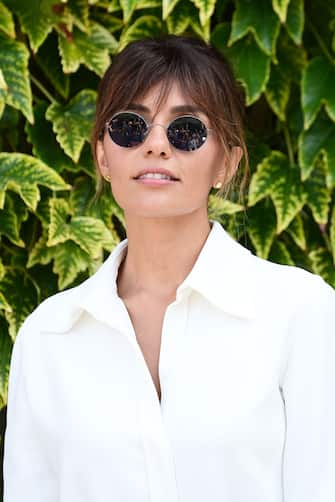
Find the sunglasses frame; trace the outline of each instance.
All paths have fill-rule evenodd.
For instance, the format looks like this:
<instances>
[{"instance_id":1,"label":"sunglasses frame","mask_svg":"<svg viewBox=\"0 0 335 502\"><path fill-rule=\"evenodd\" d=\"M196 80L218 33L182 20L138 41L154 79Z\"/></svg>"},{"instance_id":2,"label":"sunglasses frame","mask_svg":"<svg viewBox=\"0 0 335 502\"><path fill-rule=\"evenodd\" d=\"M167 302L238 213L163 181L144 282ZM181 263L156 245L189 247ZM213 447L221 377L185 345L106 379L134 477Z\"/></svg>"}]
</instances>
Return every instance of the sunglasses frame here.
<instances>
[{"instance_id":1,"label":"sunglasses frame","mask_svg":"<svg viewBox=\"0 0 335 502\"><path fill-rule=\"evenodd\" d=\"M118 112L117 112L105 123L104 130L107 129L110 139L116 144L111 136L109 128L110 128L110 124L113 119L118 115L125 113L132 114L142 119L146 125L147 129L144 134L144 140L136 146L143 144L149 133L151 128L155 125L159 125L163 127L166 133L168 129L175 120L182 118L190 118L195 119L201 123L206 132L206 138L204 142L200 146L193 150L185 150L179 149L172 144L168 138L170 144L179 151L183 151L188 152L197 150L203 146L207 140L208 134L212 133L215 129L207 127L205 123L199 118L191 114L180 115L176 117L166 126L162 124L156 124L150 123L140 114L131 110L123 110ZM123 148L133 148L120 145L117 145Z\"/></svg>"}]
</instances>

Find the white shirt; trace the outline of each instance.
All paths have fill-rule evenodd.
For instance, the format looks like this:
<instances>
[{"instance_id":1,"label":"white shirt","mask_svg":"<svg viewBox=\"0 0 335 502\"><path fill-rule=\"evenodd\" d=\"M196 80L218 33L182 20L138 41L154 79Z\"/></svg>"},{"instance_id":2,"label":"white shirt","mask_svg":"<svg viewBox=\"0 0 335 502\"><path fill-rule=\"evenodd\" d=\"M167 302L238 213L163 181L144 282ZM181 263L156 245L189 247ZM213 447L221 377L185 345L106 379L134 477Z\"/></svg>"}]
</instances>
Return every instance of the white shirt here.
<instances>
[{"instance_id":1,"label":"white shirt","mask_svg":"<svg viewBox=\"0 0 335 502\"><path fill-rule=\"evenodd\" d=\"M25 321L15 341L10 370L4 465L4 502L335 502L335 291L320 277L297 267L280 265L258 258L231 237L215 220L213 226L191 272L177 289L176 300L167 307L163 323L159 368L162 397L160 402L124 303L117 294L116 279L118 267L126 251L127 239L121 241L95 274L78 286L56 294L43 301Z\"/></svg>"}]
</instances>

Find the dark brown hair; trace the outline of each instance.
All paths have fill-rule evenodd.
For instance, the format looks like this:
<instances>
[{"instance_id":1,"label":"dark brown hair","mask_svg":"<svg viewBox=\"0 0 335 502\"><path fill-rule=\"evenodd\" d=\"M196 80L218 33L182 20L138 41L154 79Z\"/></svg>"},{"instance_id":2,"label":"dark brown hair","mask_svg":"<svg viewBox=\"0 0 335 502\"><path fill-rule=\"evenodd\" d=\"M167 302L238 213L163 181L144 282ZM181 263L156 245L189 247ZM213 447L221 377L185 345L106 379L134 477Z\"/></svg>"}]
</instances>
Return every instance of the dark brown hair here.
<instances>
[{"instance_id":1,"label":"dark brown hair","mask_svg":"<svg viewBox=\"0 0 335 502\"><path fill-rule=\"evenodd\" d=\"M230 64L216 49L201 39L191 36L179 36L170 34L152 38L147 38L131 42L117 54L99 84L95 123L92 136L92 149L97 171L97 197L101 192L104 181L98 168L95 149L107 120L116 112L126 108L129 104L146 95L149 90L157 84L162 84L157 109L165 99L173 83L179 83L182 89L204 113L208 116L211 126L216 132L223 149L223 154L229 159L232 146L240 146L243 151L244 176L241 182L237 184L233 183L240 173L240 167L233 177L228 170L222 187L217 193L226 196L232 187L240 185L239 198L241 199L247 179L248 171L248 155L243 133L243 103L242 92L234 77Z\"/></svg>"}]
</instances>

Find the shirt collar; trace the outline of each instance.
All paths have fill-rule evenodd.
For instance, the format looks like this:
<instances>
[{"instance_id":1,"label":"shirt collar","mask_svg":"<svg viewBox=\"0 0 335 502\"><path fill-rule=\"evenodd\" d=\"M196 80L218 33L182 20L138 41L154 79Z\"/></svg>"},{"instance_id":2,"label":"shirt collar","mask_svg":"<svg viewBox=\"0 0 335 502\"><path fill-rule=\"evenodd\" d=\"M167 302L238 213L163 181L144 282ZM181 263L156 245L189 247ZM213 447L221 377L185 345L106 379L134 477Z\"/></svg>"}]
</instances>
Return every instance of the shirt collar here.
<instances>
[{"instance_id":1,"label":"shirt collar","mask_svg":"<svg viewBox=\"0 0 335 502\"><path fill-rule=\"evenodd\" d=\"M218 221L210 220L212 227L191 271L177 289L176 294L177 299L186 292L194 290L201 294L207 300L229 314L240 318L251 319L256 316L255 294L251 290L253 282L253 254L231 237ZM54 313L51 298L46 300L46 306L50 304L50 309L45 316L50 331L62 332L70 328L84 311L88 312L98 319L121 329L125 327L122 320L123 316L116 315L119 309L125 308L122 301L118 295L116 281L119 266L126 252L128 239L124 239L114 249L95 274L78 286L55 295L66 299L66 308L62 310L62 315L54 323ZM52 326L50 326L50 316L52 316Z\"/></svg>"}]
</instances>

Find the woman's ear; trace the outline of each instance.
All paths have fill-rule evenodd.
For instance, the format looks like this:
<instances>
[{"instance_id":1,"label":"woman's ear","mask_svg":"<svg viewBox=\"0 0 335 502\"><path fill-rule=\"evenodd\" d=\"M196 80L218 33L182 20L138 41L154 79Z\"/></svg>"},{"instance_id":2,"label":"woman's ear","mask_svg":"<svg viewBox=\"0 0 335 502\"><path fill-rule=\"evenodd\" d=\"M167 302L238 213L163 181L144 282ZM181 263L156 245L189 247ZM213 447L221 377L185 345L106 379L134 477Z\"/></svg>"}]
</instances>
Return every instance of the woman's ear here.
<instances>
[{"instance_id":1,"label":"woman's ear","mask_svg":"<svg viewBox=\"0 0 335 502\"><path fill-rule=\"evenodd\" d=\"M103 177L109 175L109 172L107 160L105 152L103 142L99 140L97 142L95 152L96 150L96 157L99 169Z\"/></svg>"}]
</instances>

